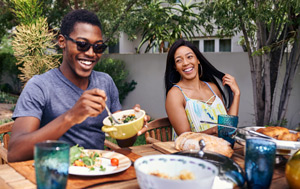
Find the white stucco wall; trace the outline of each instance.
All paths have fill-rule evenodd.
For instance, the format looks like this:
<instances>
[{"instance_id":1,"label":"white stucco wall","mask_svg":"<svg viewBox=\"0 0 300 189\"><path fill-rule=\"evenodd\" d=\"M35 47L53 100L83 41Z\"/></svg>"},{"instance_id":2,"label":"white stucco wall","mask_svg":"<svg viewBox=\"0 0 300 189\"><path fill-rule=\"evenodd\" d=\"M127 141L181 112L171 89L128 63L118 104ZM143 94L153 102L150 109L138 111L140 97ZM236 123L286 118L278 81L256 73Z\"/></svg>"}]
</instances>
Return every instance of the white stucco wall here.
<instances>
[{"instance_id":1,"label":"white stucco wall","mask_svg":"<svg viewBox=\"0 0 300 189\"><path fill-rule=\"evenodd\" d=\"M166 116L165 109L165 100L164 77L166 58L167 54L115 54L113 55L103 55L103 57L107 57L107 56L118 59L124 60L129 71L130 69L130 73L128 80L134 80L138 83L135 90L129 93L123 104L124 109L132 108L136 103L140 104L142 108L146 110L149 115L154 118L157 118ZM253 97L250 70L247 54L239 52L233 52L229 53L204 53L205 57L218 69L235 77L239 85L241 91L241 95L239 119L239 126L245 126L254 125L255 122L253 104ZM289 129L297 127L300 122L300 104L299 100L300 94L300 88L299 84L300 78L300 70L299 70L295 79L294 86L289 103L287 117Z\"/></svg>"}]
</instances>

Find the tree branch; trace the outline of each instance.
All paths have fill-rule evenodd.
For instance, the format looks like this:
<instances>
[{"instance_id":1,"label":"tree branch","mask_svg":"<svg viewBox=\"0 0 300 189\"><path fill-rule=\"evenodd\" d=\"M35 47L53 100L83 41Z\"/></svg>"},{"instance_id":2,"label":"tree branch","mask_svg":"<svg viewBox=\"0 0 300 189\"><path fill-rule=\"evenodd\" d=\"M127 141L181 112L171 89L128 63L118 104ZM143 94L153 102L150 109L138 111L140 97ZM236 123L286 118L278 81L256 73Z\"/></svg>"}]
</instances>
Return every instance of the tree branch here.
<instances>
[{"instance_id":1,"label":"tree branch","mask_svg":"<svg viewBox=\"0 0 300 189\"><path fill-rule=\"evenodd\" d=\"M113 28L112 31L112 35L110 36L113 36L113 35L117 30L121 22L122 21L123 21L126 15L131 8L138 0L133 0L130 2L129 3L126 8L122 15L119 19L117 23ZM106 39L105 43L109 42L111 38L112 37L108 37L110 38Z\"/></svg>"}]
</instances>

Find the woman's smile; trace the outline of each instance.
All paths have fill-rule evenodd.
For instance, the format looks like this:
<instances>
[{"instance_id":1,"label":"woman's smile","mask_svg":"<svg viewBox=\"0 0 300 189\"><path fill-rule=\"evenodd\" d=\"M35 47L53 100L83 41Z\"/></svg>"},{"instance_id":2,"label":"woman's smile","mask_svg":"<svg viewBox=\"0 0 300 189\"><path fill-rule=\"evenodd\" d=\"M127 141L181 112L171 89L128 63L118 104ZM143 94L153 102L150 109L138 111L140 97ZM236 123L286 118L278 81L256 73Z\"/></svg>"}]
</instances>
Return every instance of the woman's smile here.
<instances>
[{"instance_id":1,"label":"woman's smile","mask_svg":"<svg viewBox=\"0 0 300 189\"><path fill-rule=\"evenodd\" d=\"M186 73L191 73L194 69L194 67L190 67L185 69L182 71Z\"/></svg>"}]
</instances>

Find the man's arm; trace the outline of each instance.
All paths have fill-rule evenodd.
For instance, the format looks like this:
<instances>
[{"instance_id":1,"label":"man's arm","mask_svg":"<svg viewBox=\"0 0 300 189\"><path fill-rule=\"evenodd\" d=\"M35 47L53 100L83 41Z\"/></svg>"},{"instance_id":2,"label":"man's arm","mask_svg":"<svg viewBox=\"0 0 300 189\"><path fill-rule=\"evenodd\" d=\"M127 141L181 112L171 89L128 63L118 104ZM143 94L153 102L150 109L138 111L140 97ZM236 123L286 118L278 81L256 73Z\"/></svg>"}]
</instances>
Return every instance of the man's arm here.
<instances>
[{"instance_id":1,"label":"man's arm","mask_svg":"<svg viewBox=\"0 0 300 189\"><path fill-rule=\"evenodd\" d=\"M66 115L61 115L59 117L40 129L39 128L40 124L40 120L34 117L20 117L16 119L12 128L12 132L8 148L8 161L11 162L26 160L33 158L33 153L34 145L39 142L47 140L56 140L60 137L72 126Z\"/></svg>"},{"instance_id":2,"label":"man's arm","mask_svg":"<svg viewBox=\"0 0 300 189\"><path fill-rule=\"evenodd\" d=\"M33 158L33 153L34 145L39 142L47 140L57 140L67 131L73 126L82 122L88 117L94 117L102 113L103 109L104 111L106 95L104 91L97 89L93 89L88 91L85 91L73 107L69 110L55 119L50 122L46 125L40 129L40 119L33 117L18 117L15 122L12 128L12 133L9 144L8 149L8 161L10 162L26 160Z\"/></svg>"}]
</instances>

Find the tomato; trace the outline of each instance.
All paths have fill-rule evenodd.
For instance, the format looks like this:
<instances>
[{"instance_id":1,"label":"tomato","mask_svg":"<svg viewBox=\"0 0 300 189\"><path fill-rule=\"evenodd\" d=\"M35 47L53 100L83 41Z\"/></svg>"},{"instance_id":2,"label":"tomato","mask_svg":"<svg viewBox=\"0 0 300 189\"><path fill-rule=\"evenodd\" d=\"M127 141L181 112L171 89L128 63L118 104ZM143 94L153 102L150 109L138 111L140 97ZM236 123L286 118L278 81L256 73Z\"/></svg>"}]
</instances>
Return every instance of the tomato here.
<instances>
[{"instance_id":1,"label":"tomato","mask_svg":"<svg viewBox=\"0 0 300 189\"><path fill-rule=\"evenodd\" d=\"M111 161L111 165L114 166L118 166L119 164L119 160L116 158L112 158Z\"/></svg>"},{"instance_id":2,"label":"tomato","mask_svg":"<svg viewBox=\"0 0 300 189\"><path fill-rule=\"evenodd\" d=\"M75 159L74 166L84 166L84 162L80 159L81 160L76 160Z\"/></svg>"}]
</instances>

